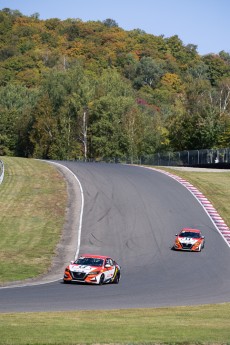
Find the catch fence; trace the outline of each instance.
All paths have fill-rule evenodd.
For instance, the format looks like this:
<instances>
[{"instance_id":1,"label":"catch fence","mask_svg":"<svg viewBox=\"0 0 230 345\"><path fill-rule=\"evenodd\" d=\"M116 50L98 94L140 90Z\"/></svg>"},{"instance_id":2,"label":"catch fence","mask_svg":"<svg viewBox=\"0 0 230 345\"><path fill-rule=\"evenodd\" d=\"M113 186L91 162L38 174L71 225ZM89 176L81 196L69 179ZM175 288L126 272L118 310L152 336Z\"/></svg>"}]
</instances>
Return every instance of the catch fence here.
<instances>
[{"instance_id":1,"label":"catch fence","mask_svg":"<svg viewBox=\"0 0 230 345\"><path fill-rule=\"evenodd\" d=\"M189 150L178 152L169 152L157 153L153 155L140 158L140 163L143 164L163 166L213 166L219 167L222 166L230 166L230 148L225 148L221 149L213 149L193 150Z\"/></svg>"}]
</instances>

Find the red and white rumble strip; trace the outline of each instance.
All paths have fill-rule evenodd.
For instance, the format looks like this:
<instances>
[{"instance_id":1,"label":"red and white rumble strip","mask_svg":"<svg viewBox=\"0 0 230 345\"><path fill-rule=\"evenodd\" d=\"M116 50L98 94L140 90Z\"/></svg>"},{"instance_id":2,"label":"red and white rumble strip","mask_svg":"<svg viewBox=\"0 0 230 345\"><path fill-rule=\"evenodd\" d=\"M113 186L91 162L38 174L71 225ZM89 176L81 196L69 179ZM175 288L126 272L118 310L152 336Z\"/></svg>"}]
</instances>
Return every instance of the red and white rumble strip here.
<instances>
[{"instance_id":1,"label":"red and white rumble strip","mask_svg":"<svg viewBox=\"0 0 230 345\"><path fill-rule=\"evenodd\" d=\"M146 168L154 170L163 173L177 181L190 191L202 206L210 218L216 228L229 247L230 247L230 230L229 228L208 199L195 187L190 183L184 179L171 173L162 170L149 167L144 167Z\"/></svg>"}]
</instances>

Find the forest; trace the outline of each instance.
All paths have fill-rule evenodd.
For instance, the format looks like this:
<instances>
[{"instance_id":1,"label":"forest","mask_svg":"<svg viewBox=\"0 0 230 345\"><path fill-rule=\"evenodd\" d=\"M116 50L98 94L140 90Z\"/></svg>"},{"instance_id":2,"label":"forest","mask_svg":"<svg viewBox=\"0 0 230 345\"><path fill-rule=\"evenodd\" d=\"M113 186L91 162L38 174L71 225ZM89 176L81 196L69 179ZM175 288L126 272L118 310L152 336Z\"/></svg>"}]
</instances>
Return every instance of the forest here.
<instances>
[{"instance_id":1,"label":"forest","mask_svg":"<svg viewBox=\"0 0 230 345\"><path fill-rule=\"evenodd\" d=\"M84 22L78 18L70 18L63 20L56 18L41 20L38 13L28 16L23 15L20 11L4 8L0 13L0 155L63 160L118 160L126 159L131 161L160 152L170 152L200 149L223 148L230 146L230 54L224 51L215 54L199 55L195 44L184 45L177 35L169 37L151 35L138 28L127 32L112 19Z\"/></svg>"}]
</instances>

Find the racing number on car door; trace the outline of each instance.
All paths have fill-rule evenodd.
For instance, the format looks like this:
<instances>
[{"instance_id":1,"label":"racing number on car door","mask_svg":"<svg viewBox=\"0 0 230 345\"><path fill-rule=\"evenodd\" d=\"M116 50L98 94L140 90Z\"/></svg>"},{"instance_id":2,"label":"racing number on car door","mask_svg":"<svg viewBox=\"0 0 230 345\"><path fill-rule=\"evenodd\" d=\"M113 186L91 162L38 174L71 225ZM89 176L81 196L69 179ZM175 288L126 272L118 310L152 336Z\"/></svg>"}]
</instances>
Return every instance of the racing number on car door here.
<instances>
[{"instance_id":1,"label":"racing number on car door","mask_svg":"<svg viewBox=\"0 0 230 345\"><path fill-rule=\"evenodd\" d=\"M115 266L112 260L110 259L106 259L105 264L105 265L109 265L109 267L106 267L105 270L105 279L108 280L106 279L111 279L114 275L115 270Z\"/></svg>"}]
</instances>

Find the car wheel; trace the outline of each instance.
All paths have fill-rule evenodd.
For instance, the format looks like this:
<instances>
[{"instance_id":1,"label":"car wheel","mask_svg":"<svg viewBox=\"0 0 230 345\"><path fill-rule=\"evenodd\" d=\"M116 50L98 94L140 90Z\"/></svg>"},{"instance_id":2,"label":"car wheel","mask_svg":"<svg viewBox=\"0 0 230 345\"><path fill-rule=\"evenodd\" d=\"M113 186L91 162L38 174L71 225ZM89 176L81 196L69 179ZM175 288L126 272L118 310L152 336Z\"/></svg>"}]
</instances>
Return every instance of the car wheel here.
<instances>
[{"instance_id":1,"label":"car wheel","mask_svg":"<svg viewBox=\"0 0 230 345\"><path fill-rule=\"evenodd\" d=\"M114 284L118 284L120 280L120 273L117 273L113 282Z\"/></svg>"},{"instance_id":2,"label":"car wheel","mask_svg":"<svg viewBox=\"0 0 230 345\"><path fill-rule=\"evenodd\" d=\"M104 281L104 274L103 274L100 276L99 285L103 285Z\"/></svg>"},{"instance_id":3,"label":"car wheel","mask_svg":"<svg viewBox=\"0 0 230 345\"><path fill-rule=\"evenodd\" d=\"M66 284L70 284L70 281L63 280L63 283Z\"/></svg>"}]
</instances>

